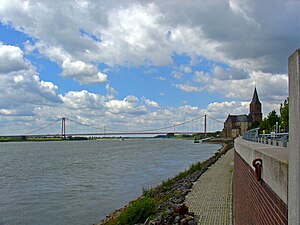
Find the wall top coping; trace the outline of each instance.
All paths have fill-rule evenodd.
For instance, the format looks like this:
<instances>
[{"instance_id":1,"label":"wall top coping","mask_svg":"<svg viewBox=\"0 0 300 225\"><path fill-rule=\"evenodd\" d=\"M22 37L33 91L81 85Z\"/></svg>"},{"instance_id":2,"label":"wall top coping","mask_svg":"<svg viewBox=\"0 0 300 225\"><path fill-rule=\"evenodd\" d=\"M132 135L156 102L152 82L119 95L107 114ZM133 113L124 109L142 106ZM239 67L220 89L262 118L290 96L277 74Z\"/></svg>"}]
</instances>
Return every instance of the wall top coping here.
<instances>
[{"instance_id":1,"label":"wall top coping","mask_svg":"<svg viewBox=\"0 0 300 225\"><path fill-rule=\"evenodd\" d=\"M284 147L269 145L264 144L245 140L240 137L235 139L235 142L242 144L249 147L253 151L255 151L272 158L279 162L283 163L288 165L288 148Z\"/></svg>"}]
</instances>

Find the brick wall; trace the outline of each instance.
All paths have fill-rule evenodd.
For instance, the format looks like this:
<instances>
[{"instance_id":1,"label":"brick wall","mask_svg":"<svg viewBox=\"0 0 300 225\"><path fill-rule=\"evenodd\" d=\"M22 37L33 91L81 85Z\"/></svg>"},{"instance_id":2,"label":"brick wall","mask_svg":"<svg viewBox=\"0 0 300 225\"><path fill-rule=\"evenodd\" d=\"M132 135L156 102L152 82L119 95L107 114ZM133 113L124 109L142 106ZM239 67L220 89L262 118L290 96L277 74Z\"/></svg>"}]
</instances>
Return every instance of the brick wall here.
<instances>
[{"instance_id":1,"label":"brick wall","mask_svg":"<svg viewBox=\"0 0 300 225\"><path fill-rule=\"evenodd\" d=\"M262 180L258 182L255 177L254 168L247 164L243 158L235 151L234 158L234 165L233 188L233 193L234 225L281 225L288 224L287 216L288 214L287 206L266 183Z\"/></svg>"}]
</instances>

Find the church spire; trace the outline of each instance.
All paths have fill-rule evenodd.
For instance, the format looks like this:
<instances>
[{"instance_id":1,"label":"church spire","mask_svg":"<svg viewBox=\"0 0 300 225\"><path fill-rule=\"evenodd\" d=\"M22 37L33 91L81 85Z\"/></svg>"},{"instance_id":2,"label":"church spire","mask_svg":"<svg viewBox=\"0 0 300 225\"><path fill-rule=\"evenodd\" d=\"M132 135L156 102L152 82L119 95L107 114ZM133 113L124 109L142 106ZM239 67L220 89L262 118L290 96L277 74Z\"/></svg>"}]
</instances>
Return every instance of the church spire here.
<instances>
[{"instance_id":1,"label":"church spire","mask_svg":"<svg viewBox=\"0 0 300 225\"><path fill-rule=\"evenodd\" d=\"M256 88L257 87L255 87L252 100L251 103L252 104L256 103L260 103Z\"/></svg>"},{"instance_id":2,"label":"church spire","mask_svg":"<svg viewBox=\"0 0 300 225\"><path fill-rule=\"evenodd\" d=\"M252 100L250 104L250 114L249 114L252 118L252 122L256 122L260 123L262 120L261 103L259 100L259 98L257 92L256 87L255 87Z\"/></svg>"}]
</instances>

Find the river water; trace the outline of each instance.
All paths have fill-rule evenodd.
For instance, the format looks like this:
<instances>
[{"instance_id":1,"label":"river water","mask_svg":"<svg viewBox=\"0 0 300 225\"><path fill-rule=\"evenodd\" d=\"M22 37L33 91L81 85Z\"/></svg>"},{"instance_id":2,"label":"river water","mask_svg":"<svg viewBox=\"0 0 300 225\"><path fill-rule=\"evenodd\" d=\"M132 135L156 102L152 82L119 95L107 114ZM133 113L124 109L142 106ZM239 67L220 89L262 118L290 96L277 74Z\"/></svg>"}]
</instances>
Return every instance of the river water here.
<instances>
[{"instance_id":1,"label":"river water","mask_svg":"<svg viewBox=\"0 0 300 225\"><path fill-rule=\"evenodd\" d=\"M194 162L202 161L210 157L221 146L209 144L195 144L191 141L163 139L136 139L123 141L115 140L77 141L55 142L32 142L0 143L0 225L89 225L100 222L106 215L141 195L142 189L152 187L186 169Z\"/></svg>"}]
</instances>

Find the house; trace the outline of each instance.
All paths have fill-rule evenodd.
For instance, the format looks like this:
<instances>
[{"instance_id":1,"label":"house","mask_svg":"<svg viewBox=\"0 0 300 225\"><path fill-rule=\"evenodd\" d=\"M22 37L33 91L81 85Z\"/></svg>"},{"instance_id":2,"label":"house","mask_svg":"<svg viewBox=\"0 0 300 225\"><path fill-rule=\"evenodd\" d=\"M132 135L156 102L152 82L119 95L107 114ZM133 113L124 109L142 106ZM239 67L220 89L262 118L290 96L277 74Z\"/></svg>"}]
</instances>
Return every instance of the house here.
<instances>
[{"instance_id":1,"label":"house","mask_svg":"<svg viewBox=\"0 0 300 225\"><path fill-rule=\"evenodd\" d=\"M234 138L244 134L248 129L250 127L255 124L259 124L262 120L261 103L258 96L256 88L255 87L251 103L250 104L250 112L247 116L246 114L240 115L231 115L229 114L224 124L224 127L221 134L222 137L232 137Z\"/></svg>"}]
</instances>

